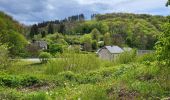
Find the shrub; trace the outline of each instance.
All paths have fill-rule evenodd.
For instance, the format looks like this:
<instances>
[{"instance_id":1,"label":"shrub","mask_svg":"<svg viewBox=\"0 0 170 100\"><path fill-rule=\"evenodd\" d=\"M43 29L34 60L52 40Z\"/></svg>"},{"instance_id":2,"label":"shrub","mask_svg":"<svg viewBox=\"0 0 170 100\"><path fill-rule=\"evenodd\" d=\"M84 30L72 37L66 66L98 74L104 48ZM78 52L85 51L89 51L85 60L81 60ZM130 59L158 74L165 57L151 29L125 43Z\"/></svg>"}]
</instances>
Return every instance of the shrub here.
<instances>
[{"instance_id":1,"label":"shrub","mask_svg":"<svg viewBox=\"0 0 170 100\"><path fill-rule=\"evenodd\" d=\"M40 83L40 80L38 78L31 76L27 76L23 77L23 79L21 80L21 84L22 86L26 86L26 87L34 85Z\"/></svg>"},{"instance_id":2,"label":"shrub","mask_svg":"<svg viewBox=\"0 0 170 100\"><path fill-rule=\"evenodd\" d=\"M152 62L156 60L155 53L150 53L152 54L145 54L138 57L136 61L139 62Z\"/></svg>"},{"instance_id":3,"label":"shrub","mask_svg":"<svg viewBox=\"0 0 170 100\"><path fill-rule=\"evenodd\" d=\"M6 69L6 66L7 68L10 64L8 53L9 53L8 48L6 45L1 45L0 43L0 69Z\"/></svg>"},{"instance_id":4,"label":"shrub","mask_svg":"<svg viewBox=\"0 0 170 100\"><path fill-rule=\"evenodd\" d=\"M134 61L134 60L136 56L136 50L132 50L130 51L126 51L119 55L114 62L117 64L126 64L130 62Z\"/></svg>"},{"instance_id":5,"label":"shrub","mask_svg":"<svg viewBox=\"0 0 170 100\"><path fill-rule=\"evenodd\" d=\"M48 63L46 62L50 59L48 58L51 58L51 54L46 52L41 52L39 56L39 58L42 63Z\"/></svg>"},{"instance_id":6,"label":"shrub","mask_svg":"<svg viewBox=\"0 0 170 100\"><path fill-rule=\"evenodd\" d=\"M1 86L12 87L18 87L23 86L24 87L31 86L37 84L41 83L40 82L40 80L35 77L31 76L21 76L7 75L3 75L1 76L0 77L0 84Z\"/></svg>"},{"instance_id":7,"label":"shrub","mask_svg":"<svg viewBox=\"0 0 170 100\"><path fill-rule=\"evenodd\" d=\"M0 83L2 86L13 87L18 87L20 84L20 77L8 75L4 75L0 77Z\"/></svg>"}]
</instances>

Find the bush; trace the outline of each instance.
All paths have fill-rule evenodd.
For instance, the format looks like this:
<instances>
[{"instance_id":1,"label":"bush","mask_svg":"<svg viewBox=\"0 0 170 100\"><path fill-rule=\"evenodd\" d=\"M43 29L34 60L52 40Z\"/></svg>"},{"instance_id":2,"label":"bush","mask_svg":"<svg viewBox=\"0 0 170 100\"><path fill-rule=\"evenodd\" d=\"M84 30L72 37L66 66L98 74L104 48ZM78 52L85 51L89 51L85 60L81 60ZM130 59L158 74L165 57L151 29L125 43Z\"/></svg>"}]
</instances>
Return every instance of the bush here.
<instances>
[{"instance_id":1,"label":"bush","mask_svg":"<svg viewBox=\"0 0 170 100\"><path fill-rule=\"evenodd\" d=\"M37 84L41 83L40 82L40 80L35 77L31 76L21 76L7 75L1 75L0 78L0 84L1 86L12 87L18 87L22 86L23 87L31 86Z\"/></svg>"},{"instance_id":2,"label":"bush","mask_svg":"<svg viewBox=\"0 0 170 100\"><path fill-rule=\"evenodd\" d=\"M38 78L31 76L27 76L23 77L23 79L21 81L21 85L26 87L34 85L40 83L40 80Z\"/></svg>"},{"instance_id":3,"label":"bush","mask_svg":"<svg viewBox=\"0 0 170 100\"><path fill-rule=\"evenodd\" d=\"M114 62L117 64L126 64L130 62L133 62L136 56L136 50L132 50L130 51L126 51L119 55Z\"/></svg>"},{"instance_id":4,"label":"bush","mask_svg":"<svg viewBox=\"0 0 170 100\"><path fill-rule=\"evenodd\" d=\"M150 53L152 54L145 54L138 57L136 61L139 62L146 62L144 63L156 61L155 53Z\"/></svg>"},{"instance_id":5,"label":"bush","mask_svg":"<svg viewBox=\"0 0 170 100\"><path fill-rule=\"evenodd\" d=\"M1 45L0 43L0 69L6 69L6 67L8 67L10 63L8 53L9 53L8 48L6 45Z\"/></svg>"},{"instance_id":6,"label":"bush","mask_svg":"<svg viewBox=\"0 0 170 100\"><path fill-rule=\"evenodd\" d=\"M39 58L42 63L48 63L46 62L50 59L48 58L51 58L51 54L46 52L41 52L39 56Z\"/></svg>"}]
</instances>

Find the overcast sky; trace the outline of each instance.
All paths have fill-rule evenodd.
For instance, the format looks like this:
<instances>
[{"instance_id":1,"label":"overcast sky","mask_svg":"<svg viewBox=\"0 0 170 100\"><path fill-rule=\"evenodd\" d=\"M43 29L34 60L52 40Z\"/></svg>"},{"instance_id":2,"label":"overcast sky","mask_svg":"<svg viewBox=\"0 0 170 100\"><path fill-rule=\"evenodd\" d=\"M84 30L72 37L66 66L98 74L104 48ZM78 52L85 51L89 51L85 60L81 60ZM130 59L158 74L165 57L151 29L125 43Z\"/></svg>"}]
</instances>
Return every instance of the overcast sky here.
<instances>
[{"instance_id":1,"label":"overcast sky","mask_svg":"<svg viewBox=\"0 0 170 100\"><path fill-rule=\"evenodd\" d=\"M89 17L91 14L96 13L107 13L118 12L137 13L143 13L155 15L166 15L170 14L170 8L165 7L165 4L167 0L0 0L0 10L5 12L12 16L21 23L28 24L26 25L44 21L51 20L62 19L69 16L78 14L83 13L84 13L86 17Z\"/></svg>"}]
</instances>

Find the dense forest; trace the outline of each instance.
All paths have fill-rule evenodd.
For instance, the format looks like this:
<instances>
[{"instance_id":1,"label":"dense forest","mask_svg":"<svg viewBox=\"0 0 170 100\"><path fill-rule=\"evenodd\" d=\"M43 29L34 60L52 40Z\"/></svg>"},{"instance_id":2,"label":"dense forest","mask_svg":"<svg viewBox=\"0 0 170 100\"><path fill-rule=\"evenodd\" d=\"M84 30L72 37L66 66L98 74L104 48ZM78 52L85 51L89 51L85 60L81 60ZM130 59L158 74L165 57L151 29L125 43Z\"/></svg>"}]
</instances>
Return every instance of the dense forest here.
<instances>
[{"instance_id":1,"label":"dense forest","mask_svg":"<svg viewBox=\"0 0 170 100\"><path fill-rule=\"evenodd\" d=\"M161 25L167 21L167 17L161 16L156 16L144 14L140 14L120 13L114 13L110 14L93 14L91 20L87 20L83 19L85 18L83 14L78 15L66 18L63 20L49 21L33 25L31 29L30 36L32 38L36 37L37 34L41 35L43 39L48 34L60 33L59 34L67 36L70 35L79 35L83 36L84 35L89 34L94 31L97 31L96 35L97 34L99 33L99 39L95 42L104 41L106 46L107 45L111 45L128 46L134 48L146 50L152 50L156 41L157 41L156 36L158 33L162 32L161 27ZM72 39L71 38L72 41L66 41L70 39L65 39L65 41L69 44L81 44L81 41L76 40ZM94 40L96 39L92 39L92 41Z\"/></svg>"}]
</instances>

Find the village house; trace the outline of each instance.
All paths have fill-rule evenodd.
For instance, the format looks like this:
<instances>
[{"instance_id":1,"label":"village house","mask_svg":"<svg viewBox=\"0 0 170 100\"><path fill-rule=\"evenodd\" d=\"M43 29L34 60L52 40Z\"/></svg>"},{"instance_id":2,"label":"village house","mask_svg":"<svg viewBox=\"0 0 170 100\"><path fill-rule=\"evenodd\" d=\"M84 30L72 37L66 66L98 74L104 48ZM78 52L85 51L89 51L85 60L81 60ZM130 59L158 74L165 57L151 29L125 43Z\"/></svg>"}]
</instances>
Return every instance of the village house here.
<instances>
[{"instance_id":1,"label":"village house","mask_svg":"<svg viewBox=\"0 0 170 100\"><path fill-rule=\"evenodd\" d=\"M37 57L38 56L38 52L41 50L47 50L48 48L47 42L45 41L33 41L30 43L29 44L26 48L28 52L29 52L32 57Z\"/></svg>"},{"instance_id":2,"label":"village house","mask_svg":"<svg viewBox=\"0 0 170 100\"><path fill-rule=\"evenodd\" d=\"M47 42L42 40L40 41L34 41L30 44L33 46L41 50L46 50L48 46Z\"/></svg>"},{"instance_id":3,"label":"village house","mask_svg":"<svg viewBox=\"0 0 170 100\"><path fill-rule=\"evenodd\" d=\"M104 46L104 47L98 50L97 53L99 57L100 58L106 60L112 60L116 58L119 54L124 52L124 50L118 46Z\"/></svg>"}]
</instances>

